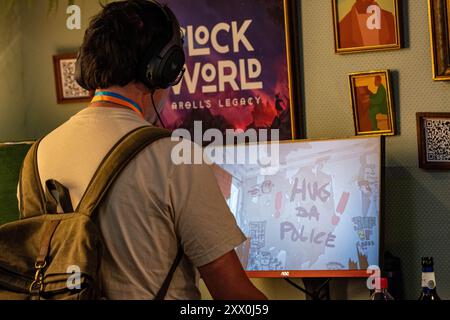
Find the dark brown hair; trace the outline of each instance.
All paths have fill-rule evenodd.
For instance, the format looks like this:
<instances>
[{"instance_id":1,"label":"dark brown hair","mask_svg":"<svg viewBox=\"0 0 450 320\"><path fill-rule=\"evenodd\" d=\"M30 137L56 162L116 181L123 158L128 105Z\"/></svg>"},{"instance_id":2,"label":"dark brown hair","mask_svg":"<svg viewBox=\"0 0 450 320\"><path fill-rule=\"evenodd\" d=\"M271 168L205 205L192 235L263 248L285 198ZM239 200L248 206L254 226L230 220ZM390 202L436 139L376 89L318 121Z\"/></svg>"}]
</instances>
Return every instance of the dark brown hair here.
<instances>
[{"instance_id":1,"label":"dark brown hair","mask_svg":"<svg viewBox=\"0 0 450 320\"><path fill-rule=\"evenodd\" d=\"M139 68L145 68L146 66L143 60L152 53L148 51L158 50L170 37L171 27L168 23L163 11L154 3L144 0L129 0L125 1L114 2L104 6L102 11L92 19L84 37L83 43L81 47L77 64L78 74L77 79L82 87L92 90L114 86L124 86L134 81L138 81Z\"/></svg>"}]
</instances>

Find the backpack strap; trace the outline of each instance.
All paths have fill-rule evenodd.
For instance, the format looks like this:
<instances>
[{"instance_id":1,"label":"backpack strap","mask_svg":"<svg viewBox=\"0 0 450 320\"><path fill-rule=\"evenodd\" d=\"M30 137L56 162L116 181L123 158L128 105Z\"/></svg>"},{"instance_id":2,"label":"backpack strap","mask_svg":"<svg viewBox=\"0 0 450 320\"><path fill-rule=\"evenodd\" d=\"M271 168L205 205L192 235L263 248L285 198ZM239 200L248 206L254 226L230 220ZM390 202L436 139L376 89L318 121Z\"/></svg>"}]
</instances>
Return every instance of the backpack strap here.
<instances>
[{"instance_id":1,"label":"backpack strap","mask_svg":"<svg viewBox=\"0 0 450 320\"><path fill-rule=\"evenodd\" d=\"M46 191L45 195L46 199L46 214L58 214L58 206L60 206L64 213L72 213L74 212L71 199L69 190L63 185L55 180L47 180L46 183Z\"/></svg>"},{"instance_id":2,"label":"backpack strap","mask_svg":"<svg viewBox=\"0 0 450 320\"><path fill-rule=\"evenodd\" d=\"M148 146L161 139L171 137L170 131L152 127L143 127L135 130L130 133L123 138L116 144L105 158L97 170L86 191L81 200L76 212L80 212L94 218L98 208L108 191L125 167L141 152ZM166 296L174 275L184 255L184 252L180 244L176 258L164 282L155 299L156 300L164 300Z\"/></svg>"},{"instance_id":3,"label":"backpack strap","mask_svg":"<svg viewBox=\"0 0 450 320\"><path fill-rule=\"evenodd\" d=\"M161 301L165 300L165 298L169 289L171 283L176 270L181 262L182 259L184 255L184 252L180 245L180 248L177 254L177 256L163 284L160 290L157 294L154 299L154 301Z\"/></svg>"},{"instance_id":4,"label":"backpack strap","mask_svg":"<svg viewBox=\"0 0 450 320\"><path fill-rule=\"evenodd\" d=\"M20 174L19 183L20 210L21 219L29 218L43 214L46 210L46 204L44 191L42 187L38 170L37 155L39 145L41 140L35 142L27 154L24 160Z\"/></svg>"},{"instance_id":5,"label":"backpack strap","mask_svg":"<svg viewBox=\"0 0 450 320\"><path fill-rule=\"evenodd\" d=\"M116 144L107 155L98 168L87 188L75 212L80 212L93 218L99 206L111 187L122 171L135 157L147 147L157 141L163 138L167 138L171 136L171 131L147 126L136 129L128 134L120 140Z\"/></svg>"},{"instance_id":6,"label":"backpack strap","mask_svg":"<svg viewBox=\"0 0 450 320\"><path fill-rule=\"evenodd\" d=\"M51 243L56 230L60 224L60 220L45 221L45 228L40 240L39 253L35 263L35 276L34 280L30 286L29 291L32 300L40 300L41 292L43 288L44 270L47 266ZM58 205L63 209L64 213L71 213L73 210L69 192L67 188L66 188L56 180L48 180L46 183L46 191L45 195L46 199L46 214L58 214Z\"/></svg>"}]
</instances>

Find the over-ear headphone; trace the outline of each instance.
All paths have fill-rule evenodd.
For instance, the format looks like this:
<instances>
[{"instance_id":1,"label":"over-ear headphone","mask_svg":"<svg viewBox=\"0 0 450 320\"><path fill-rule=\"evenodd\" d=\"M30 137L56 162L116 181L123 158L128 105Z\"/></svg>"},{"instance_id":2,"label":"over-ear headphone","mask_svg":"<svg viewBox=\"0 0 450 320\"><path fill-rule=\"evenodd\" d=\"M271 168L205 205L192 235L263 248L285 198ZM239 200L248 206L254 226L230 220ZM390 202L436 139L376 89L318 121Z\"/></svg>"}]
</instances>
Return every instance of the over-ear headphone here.
<instances>
[{"instance_id":1,"label":"over-ear headphone","mask_svg":"<svg viewBox=\"0 0 450 320\"><path fill-rule=\"evenodd\" d=\"M177 19L171 9L165 5L164 6L154 0L150 0L148 1L161 9L165 16L169 25L171 26L171 33L170 40L159 48L149 48L149 52L144 56L139 70L138 79L150 89L166 89L179 83L184 75L185 55L183 48L183 39L182 32Z\"/></svg>"},{"instance_id":2,"label":"over-ear headphone","mask_svg":"<svg viewBox=\"0 0 450 320\"><path fill-rule=\"evenodd\" d=\"M148 0L147 2L159 8L163 13L166 18L167 22L170 27L170 40L160 43L159 47L148 48L148 50L140 60L136 77L141 82L153 91L157 89L166 89L179 83L184 75L185 55L183 48L184 41L181 29L177 19L172 11L166 5L162 5L155 0ZM85 89L92 90L97 88L88 88L83 78L83 74L80 59L82 48L79 53L76 65L75 78L79 85Z\"/></svg>"}]
</instances>

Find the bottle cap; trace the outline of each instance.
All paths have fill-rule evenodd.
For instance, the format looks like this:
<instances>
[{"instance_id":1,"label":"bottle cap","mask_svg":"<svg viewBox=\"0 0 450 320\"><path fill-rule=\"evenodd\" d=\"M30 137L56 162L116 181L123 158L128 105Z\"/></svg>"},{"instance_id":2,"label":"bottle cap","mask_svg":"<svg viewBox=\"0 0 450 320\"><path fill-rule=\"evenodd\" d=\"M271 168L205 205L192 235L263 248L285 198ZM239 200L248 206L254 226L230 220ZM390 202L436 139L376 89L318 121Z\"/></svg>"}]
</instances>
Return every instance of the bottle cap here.
<instances>
[{"instance_id":1,"label":"bottle cap","mask_svg":"<svg viewBox=\"0 0 450 320\"><path fill-rule=\"evenodd\" d=\"M388 279L386 278L380 278L380 288L381 290L386 289L388 289Z\"/></svg>"}]
</instances>

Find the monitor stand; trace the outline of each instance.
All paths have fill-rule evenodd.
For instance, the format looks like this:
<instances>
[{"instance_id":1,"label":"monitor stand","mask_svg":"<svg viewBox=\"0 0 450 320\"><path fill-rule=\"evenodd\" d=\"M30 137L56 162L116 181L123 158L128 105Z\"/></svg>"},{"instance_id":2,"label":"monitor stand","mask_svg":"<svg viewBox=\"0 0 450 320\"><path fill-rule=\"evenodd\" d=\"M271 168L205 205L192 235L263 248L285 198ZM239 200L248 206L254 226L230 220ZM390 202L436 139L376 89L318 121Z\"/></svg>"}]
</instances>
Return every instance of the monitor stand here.
<instances>
[{"instance_id":1,"label":"monitor stand","mask_svg":"<svg viewBox=\"0 0 450 320\"><path fill-rule=\"evenodd\" d=\"M299 290L305 294L307 300L312 301L330 300L330 283L331 279L315 278L306 278L302 279L304 284L305 288L303 288L288 278L285 278L285 280L294 287Z\"/></svg>"},{"instance_id":2,"label":"monitor stand","mask_svg":"<svg viewBox=\"0 0 450 320\"><path fill-rule=\"evenodd\" d=\"M330 300L330 280L332 279L314 278L304 278L303 281L306 291L310 292L311 294L312 295L307 295L307 300Z\"/></svg>"}]
</instances>

